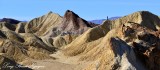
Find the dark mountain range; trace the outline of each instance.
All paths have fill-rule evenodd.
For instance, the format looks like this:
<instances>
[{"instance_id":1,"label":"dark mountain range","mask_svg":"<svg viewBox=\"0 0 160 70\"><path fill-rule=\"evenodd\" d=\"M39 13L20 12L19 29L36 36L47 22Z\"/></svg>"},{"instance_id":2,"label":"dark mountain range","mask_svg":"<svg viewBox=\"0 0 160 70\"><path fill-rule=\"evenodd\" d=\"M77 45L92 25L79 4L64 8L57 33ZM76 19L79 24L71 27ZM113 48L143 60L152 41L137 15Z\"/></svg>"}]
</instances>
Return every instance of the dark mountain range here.
<instances>
[{"instance_id":1,"label":"dark mountain range","mask_svg":"<svg viewBox=\"0 0 160 70\"><path fill-rule=\"evenodd\" d=\"M9 18L2 18L4 19L0 19L0 22L4 22L14 24L19 24L17 23L22 22L20 21L15 19Z\"/></svg>"}]
</instances>

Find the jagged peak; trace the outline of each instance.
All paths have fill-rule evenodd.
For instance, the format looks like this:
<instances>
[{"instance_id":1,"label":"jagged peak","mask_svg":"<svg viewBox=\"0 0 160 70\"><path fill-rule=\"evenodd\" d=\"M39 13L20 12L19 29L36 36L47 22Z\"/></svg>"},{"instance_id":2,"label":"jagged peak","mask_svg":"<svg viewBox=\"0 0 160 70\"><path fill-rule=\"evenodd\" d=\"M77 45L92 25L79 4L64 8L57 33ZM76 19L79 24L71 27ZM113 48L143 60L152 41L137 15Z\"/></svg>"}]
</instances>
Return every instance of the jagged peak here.
<instances>
[{"instance_id":1,"label":"jagged peak","mask_svg":"<svg viewBox=\"0 0 160 70\"><path fill-rule=\"evenodd\" d=\"M56 15L62 17L60 15L51 11L50 11L46 14L47 16L52 15Z\"/></svg>"},{"instance_id":2,"label":"jagged peak","mask_svg":"<svg viewBox=\"0 0 160 70\"><path fill-rule=\"evenodd\" d=\"M48 14L53 14L53 12L51 11L49 11Z\"/></svg>"},{"instance_id":3,"label":"jagged peak","mask_svg":"<svg viewBox=\"0 0 160 70\"><path fill-rule=\"evenodd\" d=\"M77 20L77 19L83 22L84 22L84 26L85 25L88 27L92 27L90 23L89 25L89 22L88 22L82 18L77 15L77 14L70 10L67 10L65 13L64 18L68 20L70 20L74 22L75 22L74 24L79 25L79 23L76 23L78 22L80 22L78 21ZM77 22L76 22L75 21L77 21Z\"/></svg>"},{"instance_id":4,"label":"jagged peak","mask_svg":"<svg viewBox=\"0 0 160 70\"><path fill-rule=\"evenodd\" d=\"M67 10L66 12L73 12L71 10Z\"/></svg>"},{"instance_id":5,"label":"jagged peak","mask_svg":"<svg viewBox=\"0 0 160 70\"><path fill-rule=\"evenodd\" d=\"M65 13L64 17L67 18L75 17L79 18L79 16L77 14L70 10L67 10Z\"/></svg>"}]
</instances>

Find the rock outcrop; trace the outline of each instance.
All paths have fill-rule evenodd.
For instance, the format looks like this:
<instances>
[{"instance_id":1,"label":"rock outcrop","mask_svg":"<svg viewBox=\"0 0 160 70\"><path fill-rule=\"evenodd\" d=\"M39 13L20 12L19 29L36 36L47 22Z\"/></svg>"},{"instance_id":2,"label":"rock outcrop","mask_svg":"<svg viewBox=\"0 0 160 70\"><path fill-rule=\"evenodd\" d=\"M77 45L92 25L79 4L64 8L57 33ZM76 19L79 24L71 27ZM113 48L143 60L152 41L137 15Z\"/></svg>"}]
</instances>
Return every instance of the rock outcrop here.
<instances>
[{"instance_id":1,"label":"rock outcrop","mask_svg":"<svg viewBox=\"0 0 160 70\"><path fill-rule=\"evenodd\" d=\"M26 22L21 22L17 24L15 32L18 33L25 33L25 25L28 23Z\"/></svg>"}]
</instances>

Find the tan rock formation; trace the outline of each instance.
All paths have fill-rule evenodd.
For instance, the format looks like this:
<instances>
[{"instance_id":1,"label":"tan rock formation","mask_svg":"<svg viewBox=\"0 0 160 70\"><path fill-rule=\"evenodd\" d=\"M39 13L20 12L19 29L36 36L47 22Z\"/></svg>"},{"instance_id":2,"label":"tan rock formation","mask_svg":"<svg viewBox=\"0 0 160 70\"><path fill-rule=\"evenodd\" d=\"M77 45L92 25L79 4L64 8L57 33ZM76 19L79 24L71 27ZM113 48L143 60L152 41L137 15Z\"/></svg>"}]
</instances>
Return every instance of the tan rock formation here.
<instances>
[{"instance_id":1,"label":"tan rock formation","mask_svg":"<svg viewBox=\"0 0 160 70\"><path fill-rule=\"evenodd\" d=\"M40 36L45 34L47 32L55 27L57 27L62 21L62 17L57 14L50 12L49 13L45 15L38 18L36 18L32 20L29 22L28 23L25 27L25 32L34 33L35 33Z\"/></svg>"},{"instance_id":2,"label":"tan rock formation","mask_svg":"<svg viewBox=\"0 0 160 70\"><path fill-rule=\"evenodd\" d=\"M26 22L20 22L19 24L18 22L15 32L18 33L25 33L25 25L28 23Z\"/></svg>"},{"instance_id":3,"label":"tan rock formation","mask_svg":"<svg viewBox=\"0 0 160 70\"><path fill-rule=\"evenodd\" d=\"M136 12L132 14L125 16L116 20L111 21L111 24L107 24L106 20L104 23L108 28L109 25L109 29L117 28L118 27L122 25L122 24L129 23L133 23L131 22L136 23L137 23L142 25L150 29L155 30L159 30L160 28L160 19L158 18L159 17L147 11L138 11L140 12Z\"/></svg>"},{"instance_id":4,"label":"tan rock formation","mask_svg":"<svg viewBox=\"0 0 160 70\"><path fill-rule=\"evenodd\" d=\"M15 31L16 27L16 25L5 22L0 22L0 29L3 30L10 30Z\"/></svg>"}]
</instances>

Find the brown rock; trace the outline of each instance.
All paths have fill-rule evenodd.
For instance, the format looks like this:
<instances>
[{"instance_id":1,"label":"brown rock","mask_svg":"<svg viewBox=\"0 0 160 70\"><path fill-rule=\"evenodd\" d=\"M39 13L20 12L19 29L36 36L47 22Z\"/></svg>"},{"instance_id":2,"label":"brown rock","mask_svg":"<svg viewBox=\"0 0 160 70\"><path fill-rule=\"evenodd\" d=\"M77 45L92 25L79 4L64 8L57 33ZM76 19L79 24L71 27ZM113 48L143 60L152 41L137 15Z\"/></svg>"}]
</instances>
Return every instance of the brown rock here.
<instances>
[{"instance_id":1,"label":"brown rock","mask_svg":"<svg viewBox=\"0 0 160 70\"><path fill-rule=\"evenodd\" d=\"M85 20L81 18L76 14L73 12L69 10L67 10L64 16L62 23L59 27L59 30L62 31L71 33L76 34L81 34L87 30L92 27L89 22L88 22Z\"/></svg>"}]
</instances>

